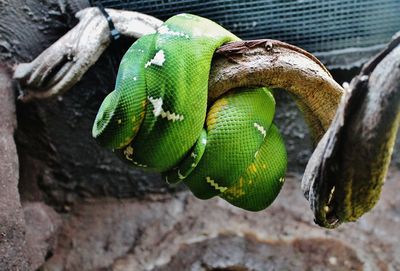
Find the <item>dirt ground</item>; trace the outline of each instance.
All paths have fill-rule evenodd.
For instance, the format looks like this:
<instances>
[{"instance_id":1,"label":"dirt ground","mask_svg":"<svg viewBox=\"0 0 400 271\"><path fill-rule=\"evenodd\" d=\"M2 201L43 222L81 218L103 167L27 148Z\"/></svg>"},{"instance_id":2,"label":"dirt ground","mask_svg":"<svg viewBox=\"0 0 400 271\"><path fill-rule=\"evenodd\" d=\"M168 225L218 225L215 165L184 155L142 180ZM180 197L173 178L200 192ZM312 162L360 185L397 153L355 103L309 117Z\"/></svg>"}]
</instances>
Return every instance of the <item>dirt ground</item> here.
<instances>
[{"instance_id":1,"label":"dirt ground","mask_svg":"<svg viewBox=\"0 0 400 271\"><path fill-rule=\"evenodd\" d=\"M84 201L75 206L70 215L65 216L58 237L58 245L45 264L46 270L220 270L400 270L400 194L400 170L392 169L384 186L381 199L375 208L355 223L350 223L333 230L322 229L314 224L312 214L300 190L300 176L293 176L288 178L280 195L270 208L262 212L254 213L243 211L231 206L219 199L204 201L198 200L188 192L182 192L169 196L164 195L160 196L154 195L142 201L134 200L98 199L91 201Z\"/></svg>"}]
</instances>

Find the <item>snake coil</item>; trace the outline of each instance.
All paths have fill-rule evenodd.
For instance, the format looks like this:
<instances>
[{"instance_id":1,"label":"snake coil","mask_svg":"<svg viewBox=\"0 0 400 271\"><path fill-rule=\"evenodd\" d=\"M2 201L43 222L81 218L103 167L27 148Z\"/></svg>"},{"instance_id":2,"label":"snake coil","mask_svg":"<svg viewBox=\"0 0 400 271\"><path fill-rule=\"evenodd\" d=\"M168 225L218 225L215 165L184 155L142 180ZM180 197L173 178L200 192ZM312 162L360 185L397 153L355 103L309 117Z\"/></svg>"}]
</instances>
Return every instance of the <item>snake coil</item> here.
<instances>
[{"instance_id":1,"label":"snake coil","mask_svg":"<svg viewBox=\"0 0 400 271\"><path fill-rule=\"evenodd\" d=\"M236 206L251 211L259 211L269 206L278 194L283 184L287 161L284 143L273 121L275 110L275 101L270 91L266 88L260 87L232 90L207 104L208 80L212 57L216 49L225 43L240 39L210 20L189 14L179 14L169 19L153 34L147 35L137 40L125 54L120 64L115 89L104 100L97 114L92 131L93 136L101 145L113 149L117 156L134 166L148 170L162 172L169 184L183 181L198 198L204 199L219 196Z\"/></svg>"}]
</instances>

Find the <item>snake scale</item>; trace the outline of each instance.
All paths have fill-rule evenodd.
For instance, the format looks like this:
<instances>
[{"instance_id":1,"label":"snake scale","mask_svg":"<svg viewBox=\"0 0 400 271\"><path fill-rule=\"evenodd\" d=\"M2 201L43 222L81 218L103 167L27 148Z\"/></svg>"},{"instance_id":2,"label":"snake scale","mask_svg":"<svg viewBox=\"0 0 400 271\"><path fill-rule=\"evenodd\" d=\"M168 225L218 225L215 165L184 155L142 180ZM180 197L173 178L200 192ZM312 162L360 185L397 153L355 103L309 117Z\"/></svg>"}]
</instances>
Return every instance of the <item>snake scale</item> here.
<instances>
[{"instance_id":1,"label":"snake scale","mask_svg":"<svg viewBox=\"0 0 400 271\"><path fill-rule=\"evenodd\" d=\"M275 110L275 100L270 90L264 87L244 88L231 90L208 103L208 80L212 58L216 49L227 42L240 40L236 36L210 20L190 14L179 14L169 19L154 33L141 37L132 45L121 60L114 90L104 100L97 114L92 131L93 137L103 146L111 149L122 159L132 165L150 171L161 172L169 184L183 181L198 199L207 199L217 196L240 208L251 211L260 211L269 206L277 196L283 184L287 165L287 156L283 140L273 121Z\"/></svg>"}]
</instances>

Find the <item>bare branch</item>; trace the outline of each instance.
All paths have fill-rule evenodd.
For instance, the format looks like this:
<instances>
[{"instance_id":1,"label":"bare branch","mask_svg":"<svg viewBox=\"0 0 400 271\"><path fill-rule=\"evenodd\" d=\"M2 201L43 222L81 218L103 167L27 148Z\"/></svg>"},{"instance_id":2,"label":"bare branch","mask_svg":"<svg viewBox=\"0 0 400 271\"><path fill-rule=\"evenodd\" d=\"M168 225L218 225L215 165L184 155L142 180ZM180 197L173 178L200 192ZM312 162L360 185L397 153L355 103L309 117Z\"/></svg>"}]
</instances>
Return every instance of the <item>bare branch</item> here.
<instances>
[{"instance_id":1,"label":"bare branch","mask_svg":"<svg viewBox=\"0 0 400 271\"><path fill-rule=\"evenodd\" d=\"M381 188L385 180L394 144L400 121L400 35L388 45L385 50L378 55L365 66L359 75L352 80L349 91L344 97L331 126L315 150L307 166L302 183L302 189L309 201L316 218L316 223L324 227L333 228L346 221L354 221L372 208L379 199Z\"/></svg>"},{"instance_id":2,"label":"bare branch","mask_svg":"<svg viewBox=\"0 0 400 271\"><path fill-rule=\"evenodd\" d=\"M322 64L310 54L294 46L274 40L239 41L226 44L217 50L212 63L209 82L209 98L210 102L231 89L252 86L266 86L277 89L285 89L291 94L304 114L316 142L322 138L309 163L302 182L302 188L315 214L317 223L325 227L334 227L344 221L353 221L373 207L379 197L380 190L387 171L395 138L400 120L400 38L396 38L388 48L365 67L359 76L352 81L349 91L340 102L344 90L335 82ZM98 8L88 8L77 13L78 24L30 63L22 63L15 68L14 75L24 92L22 100L27 101L33 98L46 98L61 94L79 81L83 75L97 60L110 43L110 30L106 19ZM149 33L154 33L163 21L140 13L107 9L116 28L124 35L138 38Z\"/></svg>"},{"instance_id":3,"label":"bare branch","mask_svg":"<svg viewBox=\"0 0 400 271\"><path fill-rule=\"evenodd\" d=\"M336 112L343 90L341 86L337 84L322 64L313 56L300 48L275 40L258 40L254 41L243 41L230 43L221 47L217 52L217 56L214 58L209 80L209 96L211 100L231 89L248 86L266 86L274 88L284 89L292 95L303 112L306 120L313 134L315 141L318 142L329 126Z\"/></svg>"},{"instance_id":4,"label":"bare branch","mask_svg":"<svg viewBox=\"0 0 400 271\"><path fill-rule=\"evenodd\" d=\"M78 24L50 47L44 51L32 62L19 64L15 69L14 74L14 79L17 79L25 94L20 99L27 101L33 98L46 98L61 94L77 83L83 75L97 60L110 43L110 32L107 21L98 8L87 8L77 13L76 17L80 20ZM155 32L156 28L163 22L150 16L135 12L106 9L110 15L116 28L124 35L130 36L138 38L144 35Z\"/></svg>"},{"instance_id":5,"label":"bare branch","mask_svg":"<svg viewBox=\"0 0 400 271\"><path fill-rule=\"evenodd\" d=\"M334 116L342 94L343 90L332 78L323 65L312 55L294 46L274 40L258 40L256 41L240 41L227 44L218 49L212 63L209 84L209 97L211 101L231 89L249 86L265 86L287 90L292 95L303 112L317 143L328 128ZM13 75L25 92L21 99L27 101L33 98L46 98L61 94L78 82L90 66L94 64L110 42L110 30L106 19L98 8L89 8L76 13L81 22L30 63L24 63L17 66ZM138 13L108 9L110 15L116 28L124 35L137 37L154 32L163 22L152 17Z\"/></svg>"},{"instance_id":6,"label":"bare branch","mask_svg":"<svg viewBox=\"0 0 400 271\"><path fill-rule=\"evenodd\" d=\"M342 92L341 87L336 84L327 71L313 56L298 48L284 43L272 40L260 40L234 43L226 45L219 49L213 63L210 81L210 97L214 98L229 89L249 85L265 85L270 87L287 89L293 96L303 111L317 141L324 133L328 127L336 109ZM70 88L79 81L88 68L94 64L110 42L110 34L106 20L97 8L89 8L76 13L81 22L30 63L19 64L15 70L14 78L18 80L25 94L20 98L27 101L33 98L46 98L61 94ZM115 27L124 35L137 37L154 32L156 28L162 24L160 20L140 13L107 9L114 22Z\"/></svg>"}]
</instances>

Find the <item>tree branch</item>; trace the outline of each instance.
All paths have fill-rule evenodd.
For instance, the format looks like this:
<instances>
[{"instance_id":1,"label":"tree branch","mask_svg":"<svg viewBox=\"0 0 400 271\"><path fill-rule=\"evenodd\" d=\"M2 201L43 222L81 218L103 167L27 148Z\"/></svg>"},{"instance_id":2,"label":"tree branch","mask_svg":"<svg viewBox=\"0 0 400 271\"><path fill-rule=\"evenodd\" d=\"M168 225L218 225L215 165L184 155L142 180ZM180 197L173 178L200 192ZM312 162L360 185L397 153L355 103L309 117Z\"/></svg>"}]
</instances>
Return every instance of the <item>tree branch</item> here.
<instances>
[{"instance_id":1,"label":"tree branch","mask_svg":"<svg viewBox=\"0 0 400 271\"><path fill-rule=\"evenodd\" d=\"M84 74L97 60L110 43L110 32L107 21L98 8L88 8L78 12L76 16L80 21L77 25L50 47L41 53L36 59L29 63L21 63L15 69L13 78L18 80L23 93L19 98L26 102L34 98L46 98L59 95L69 89L79 81ZM135 12L106 9L111 16L115 26L122 34L138 38L144 35L155 32L156 28L163 22L150 16Z\"/></svg>"},{"instance_id":2,"label":"tree branch","mask_svg":"<svg viewBox=\"0 0 400 271\"><path fill-rule=\"evenodd\" d=\"M209 96L210 102L231 89L249 86L264 86L287 90L293 96L303 113L317 143L325 133L329 129L312 156L305 173L302 185L303 190L310 203L318 224L327 227L334 227L344 221L353 221L372 208L378 199L381 186L385 177L399 123L399 89L400 75L399 68L400 50L398 45L400 38L396 38L387 49L370 62L351 83L349 92L343 99L335 116L343 90L332 78L323 65L312 55L294 46L274 40L241 41L227 44L218 49L213 60L209 83ZM24 91L23 100L27 101L33 98L46 98L60 94L72 87L97 60L110 42L110 32L106 19L97 8L88 8L77 13L80 23L30 63L24 63L17 66L13 75ZM108 9L116 28L124 35L136 37L155 32L162 22L150 16L133 12ZM334 117L333 125L329 128Z\"/></svg>"},{"instance_id":3,"label":"tree branch","mask_svg":"<svg viewBox=\"0 0 400 271\"><path fill-rule=\"evenodd\" d=\"M279 41L267 40L245 41L235 42L224 45L218 50L211 69L209 83L209 96L211 100L231 89L248 86L267 86L273 88L283 89L289 92L293 97L302 111L316 142L321 138L328 128L336 112L343 90L341 86L337 84L326 69L314 56L299 48Z\"/></svg>"},{"instance_id":4,"label":"tree branch","mask_svg":"<svg viewBox=\"0 0 400 271\"><path fill-rule=\"evenodd\" d=\"M256 41L237 42L226 45L219 49L213 62L210 78L210 98L212 99L232 88L261 85L288 90L292 95L302 110L315 138L316 142L320 139L328 127L333 117L342 93L342 89L331 77L327 70L315 57L301 49L282 42L271 40L260 40ZM88 8L77 13L80 23L30 63L24 63L17 66L14 73L14 78L18 80L23 91L22 100L27 101L33 98L46 98L61 94L78 82L86 71L94 64L110 42L110 33L107 22L104 17L97 8ZM152 17L134 12L122 11L107 9L114 22L115 27L124 35L138 37L153 32L162 22Z\"/></svg>"},{"instance_id":5,"label":"tree branch","mask_svg":"<svg viewBox=\"0 0 400 271\"><path fill-rule=\"evenodd\" d=\"M394 144L400 121L400 35L388 45L386 49L365 65L360 74L352 80L348 91L341 102L336 115L330 128L318 145L309 162L302 181L302 189L309 201L316 218L316 223L324 227L333 228L346 221L354 221L372 208L379 199L381 188L385 180Z\"/></svg>"}]
</instances>

